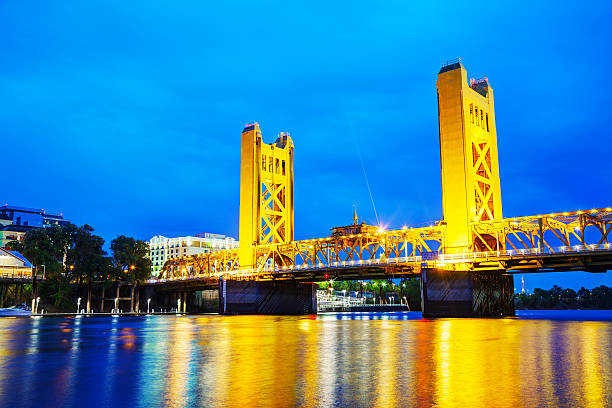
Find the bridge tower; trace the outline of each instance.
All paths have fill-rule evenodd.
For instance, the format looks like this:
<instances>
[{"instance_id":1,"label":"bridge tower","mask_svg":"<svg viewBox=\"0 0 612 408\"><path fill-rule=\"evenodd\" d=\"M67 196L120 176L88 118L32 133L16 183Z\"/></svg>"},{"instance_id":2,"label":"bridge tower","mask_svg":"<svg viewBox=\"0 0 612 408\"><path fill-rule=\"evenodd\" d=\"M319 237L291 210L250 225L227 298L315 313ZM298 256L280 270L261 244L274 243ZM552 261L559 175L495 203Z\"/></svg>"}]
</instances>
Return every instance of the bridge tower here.
<instances>
[{"instance_id":1,"label":"bridge tower","mask_svg":"<svg viewBox=\"0 0 612 408\"><path fill-rule=\"evenodd\" d=\"M443 244L446 253L456 253L476 251L495 250L500 247L499 240L504 237L474 236L470 224L472 222L502 219L502 208L493 91L486 78L468 81L467 73L459 59L446 64L440 69L437 82L443 211L443 217L446 224L446 240Z\"/></svg>"},{"instance_id":2,"label":"bridge tower","mask_svg":"<svg viewBox=\"0 0 612 408\"><path fill-rule=\"evenodd\" d=\"M443 216L446 227L443 249L445 253L459 253L477 251L493 251L502 248L506 238L475 233L472 228L472 222L493 221L502 220L502 209L493 92L486 78L468 81L467 73L460 61L456 60L446 64L440 69L437 80L443 211ZM453 270L424 268L421 274L421 294L423 317L501 316L514 314L513 291L513 276L504 274L503 270L480 272L470 271L468 264L453 264Z\"/></svg>"},{"instance_id":3,"label":"bridge tower","mask_svg":"<svg viewBox=\"0 0 612 408\"><path fill-rule=\"evenodd\" d=\"M294 239L294 224L293 185L294 181L293 168L293 154L294 146L289 133L281 133L273 144L267 144L262 141L262 136L258 123L247 124L242 132L241 147L240 213L239 226L239 263L241 268L255 268L255 245L270 243L288 243Z\"/></svg>"},{"instance_id":4,"label":"bridge tower","mask_svg":"<svg viewBox=\"0 0 612 408\"><path fill-rule=\"evenodd\" d=\"M256 245L283 243L290 243L294 238L294 191L293 156L294 146L289 133L281 133L273 144L267 144L262 141L262 136L258 123L247 124L242 133L241 150L240 217L239 224L239 260L240 268L253 269L265 266L257 263ZM221 278L219 282L219 314L305 314L316 313L316 288L314 284L288 281L244 281ZM278 251L274 251L268 261L283 265L292 261Z\"/></svg>"}]
</instances>

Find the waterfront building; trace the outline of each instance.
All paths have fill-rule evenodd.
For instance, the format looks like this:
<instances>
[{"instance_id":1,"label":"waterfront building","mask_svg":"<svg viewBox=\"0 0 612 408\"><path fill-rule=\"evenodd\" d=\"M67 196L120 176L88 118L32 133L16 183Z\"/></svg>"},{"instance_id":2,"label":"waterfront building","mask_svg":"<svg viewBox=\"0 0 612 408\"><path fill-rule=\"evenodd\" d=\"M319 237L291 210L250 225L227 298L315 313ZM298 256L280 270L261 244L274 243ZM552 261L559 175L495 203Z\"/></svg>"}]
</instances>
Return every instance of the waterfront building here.
<instances>
[{"instance_id":1,"label":"waterfront building","mask_svg":"<svg viewBox=\"0 0 612 408\"><path fill-rule=\"evenodd\" d=\"M1 213L0 214L0 228L2 228L4 227L12 224L12 219L9 215Z\"/></svg>"},{"instance_id":2,"label":"waterfront building","mask_svg":"<svg viewBox=\"0 0 612 408\"><path fill-rule=\"evenodd\" d=\"M211 252L219 250L224 250L233 249L238 247L238 242L234 238L219 234L205 233L201 233L194 236L190 236L170 238L159 235L154 237L149 241L150 247L150 251L149 255L152 262L151 270L152 276L157 276L162 269L165 262L169 259Z\"/></svg>"},{"instance_id":3,"label":"waterfront building","mask_svg":"<svg viewBox=\"0 0 612 408\"><path fill-rule=\"evenodd\" d=\"M48 213L43 209L39 209L5 205L0 207L0 217L2 217L2 222L6 222L10 221L10 225L14 225L28 227L49 227L57 225L61 226L69 224L68 220L64 219L63 214L58 214Z\"/></svg>"},{"instance_id":4,"label":"waterfront building","mask_svg":"<svg viewBox=\"0 0 612 408\"><path fill-rule=\"evenodd\" d=\"M9 242L14 241L21 241L24 237L26 233L29 228L21 226L12 225L8 225L0 228L0 247L5 247Z\"/></svg>"},{"instance_id":5,"label":"waterfront building","mask_svg":"<svg viewBox=\"0 0 612 408\"><path fill-rule=\"evenodd\" d=\"M9 242L17 240L22 240L28 230L35 228L42 228L54 226L62 226L66 225L70 222L64 218L62 213L58 214L48 213L43 209L39 209L6 205L0 207L0 247L5 247Z\"/></svg>"},{"instance_id":6,"label":"waterfront building","mask_svg":"<svg viewBox=\"0 0 612 408\"><path fill-rule=\"evenodd\" d=\"M33 266L23 255L16 251L11 251L1 248L0 249L0 278L27 278L32 276Z\"/></svg>"}]
</instances>

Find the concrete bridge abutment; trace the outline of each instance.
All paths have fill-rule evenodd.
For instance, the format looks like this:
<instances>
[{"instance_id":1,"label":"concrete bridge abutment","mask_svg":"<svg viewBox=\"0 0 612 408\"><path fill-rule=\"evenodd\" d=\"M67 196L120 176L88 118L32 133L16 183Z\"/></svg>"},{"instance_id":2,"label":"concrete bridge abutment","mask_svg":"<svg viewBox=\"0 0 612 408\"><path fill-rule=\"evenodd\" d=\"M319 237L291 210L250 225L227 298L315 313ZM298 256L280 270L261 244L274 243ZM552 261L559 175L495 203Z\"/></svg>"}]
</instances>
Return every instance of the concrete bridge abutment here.
<instances>
[{"instance_id":1,"label":"concrete bridge abutment","mask_svg":"<svg viewBox=\"0 0 612 408\"><path fill-rule=\"evenodd\" d=\"M450 271L435 269L423 269L421 275L421 297L423 317L498 317L515 315L514 302L514 284L512 275L504 274L504 271L485 271L481 272L461 271Z\"/></svg>"},{"instance_id":2,"label":"concrete bridge abutment","mask_svg":"<svg viewBox=\"0 0 612 408\"><path fill-rule=\"evenodd\" d=\"M237 281L220 279L219 284L219 314L276 314L295 315L316 314L317 310L316 299L316 286L311 283L303 283L291 281Z\"/></svg>"}]
</instances>

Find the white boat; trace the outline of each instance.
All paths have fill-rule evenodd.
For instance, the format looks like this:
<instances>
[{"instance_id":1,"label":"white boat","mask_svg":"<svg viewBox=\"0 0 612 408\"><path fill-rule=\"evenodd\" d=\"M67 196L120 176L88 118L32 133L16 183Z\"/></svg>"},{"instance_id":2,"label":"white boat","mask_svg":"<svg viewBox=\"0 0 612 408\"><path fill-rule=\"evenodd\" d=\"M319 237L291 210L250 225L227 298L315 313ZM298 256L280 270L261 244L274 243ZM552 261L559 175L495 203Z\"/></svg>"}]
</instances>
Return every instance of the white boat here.
<instances>
[{"instance_id":1,"label":"white boat","mask_svg":"<svg viewBox=\"0 0 612 408\"><path fill-rule=\"evenodd\" d=\"M9 308L0 308L0 317L17 316L30 316L32 311L25 308L19 307L11 307Z\"/></svg>"}]
</instances>

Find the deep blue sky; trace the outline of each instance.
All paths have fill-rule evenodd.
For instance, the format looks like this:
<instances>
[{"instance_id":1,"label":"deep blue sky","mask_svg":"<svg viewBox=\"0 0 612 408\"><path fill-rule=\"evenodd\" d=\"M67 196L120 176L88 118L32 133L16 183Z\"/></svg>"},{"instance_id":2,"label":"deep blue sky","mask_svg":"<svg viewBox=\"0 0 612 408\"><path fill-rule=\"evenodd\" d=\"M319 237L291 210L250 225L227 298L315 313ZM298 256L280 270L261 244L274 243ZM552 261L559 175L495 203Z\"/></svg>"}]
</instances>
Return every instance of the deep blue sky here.
<instances>
[{"instance_id":1,"label":"deep blue sky","mask_svg":"<svg viewBox=\"0 0 612 408\"><path fill-rule=\"evenodd\" d=\"M0 134L2 139L3 177L0 201L60 212L77 224L89 223L108 241L122 233L145 239L157 234L176 236L206 231L238 236L240 134L245 122L258 121L268 143L281 131L290 131L295 143L295 226L297 239L327 235L330 227L350 223L353 203L367 223L376 221L358 158L361 153L379 215L389 226L417 225L442 218L435 80L442 62L460 56L471 77L487 76L494 89L504 216L515 216L611 206L612 202L610 79L612 2L523 2L504 9L487 2L410 5L409 1L341 2L268 2L56 1L7 0L0 3L0 85ZM528 286L612 284L612 274L526 275Z\"/></svg>"}]
</instances>

